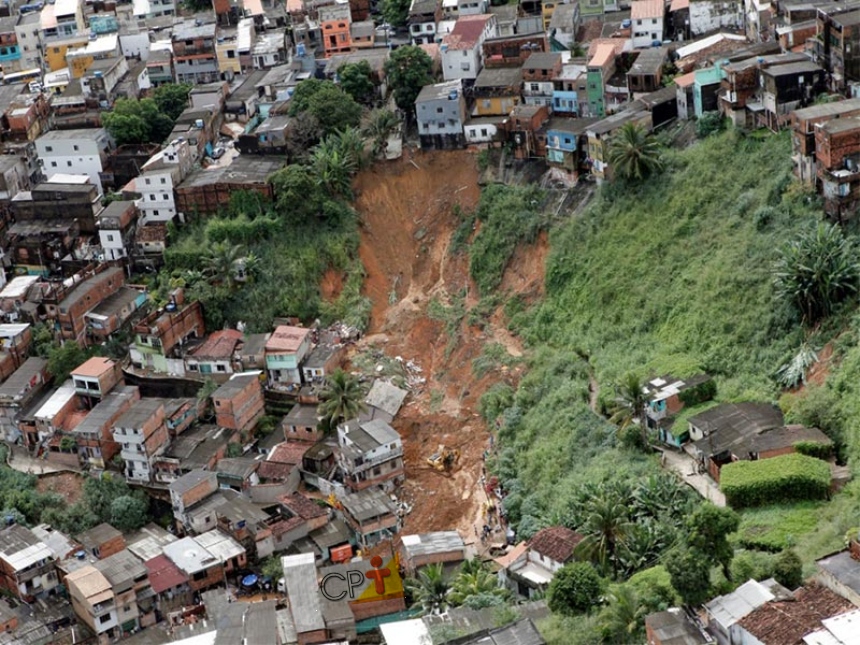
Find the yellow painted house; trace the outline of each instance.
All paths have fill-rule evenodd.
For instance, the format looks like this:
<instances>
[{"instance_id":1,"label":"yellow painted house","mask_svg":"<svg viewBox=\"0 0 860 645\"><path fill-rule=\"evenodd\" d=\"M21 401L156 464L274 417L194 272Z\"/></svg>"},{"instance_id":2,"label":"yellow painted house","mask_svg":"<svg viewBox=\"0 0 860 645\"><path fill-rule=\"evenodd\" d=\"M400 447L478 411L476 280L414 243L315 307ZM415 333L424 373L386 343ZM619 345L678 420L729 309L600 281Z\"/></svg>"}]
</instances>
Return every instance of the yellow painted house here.
<instances>
[{"instance_id":1,"label":"yellow painted house","mask_svg":"<svg viewBox=\"0 0 860 645\"><path fill-rule=\"evenodd\" d=\"M77 79L83 77L95 60L117 57L119 53L118 38L117 34L109 34L93 40L88 40L85 46L67 50L65 58L72 78Z\"/></svg>"},{"instance_id":2,"label":"yellow painted house","mask_svg":"<svg viewBox=\"0 0 860 645\"><path fill-rule=\"evenodd\" d=\"M521 68L489 68L485 67L479 74L473 87L473 96L475 100L472 116L507 116L514 107L520 103L521 73Z\"/></svg>"},{"instance_id":3,"label":"yellow painted house","mask_svg":"<svg viewBox=\"0 0 860 645\"><path fill-rule=\"evenodd\" d=\"M66 55L70 51L86 47L90 40L86 34L82 36L75 36L67 39L46 43L45 48L45 63L50 71L56 71L67 67Z\"/></svg>"}]
</instances>

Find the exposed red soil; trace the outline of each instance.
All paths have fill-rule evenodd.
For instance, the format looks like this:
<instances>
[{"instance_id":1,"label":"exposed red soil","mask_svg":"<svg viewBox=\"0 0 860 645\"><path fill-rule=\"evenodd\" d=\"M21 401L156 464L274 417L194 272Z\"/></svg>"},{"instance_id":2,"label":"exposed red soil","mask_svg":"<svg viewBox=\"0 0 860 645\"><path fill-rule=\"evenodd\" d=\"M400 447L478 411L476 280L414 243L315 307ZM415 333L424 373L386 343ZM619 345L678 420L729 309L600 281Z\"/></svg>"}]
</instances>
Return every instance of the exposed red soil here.
<instances>
[{"instance_id":1,"label":"exposed red soil","mask_svg":"<svg viewBox=\"0 0 860 645\"><path fill-rule=\"evenodd\" d=\"M404 521L404 532L411 533L456 528L466 537L474 537L474 527L482 524L483 503L488 500L480 483L484 452L489 446L489 434L477 408L485 389L502 379L515 385L521 368L495 370L477 380L472 372L472 361L481 355L487 343L500 342L515 356L523 354L518 340L505 329L502 312L497 310L481 328L468 326L466 315L457 332L450 337L443 322L428 318L427 306L434 298L446 305L464 295L467 310L480 300L469 274L467 253L453 254L449 251L450 240L460 221L453 211L455 204L465 211L474 210L480 196L476 164L472 153L458 151L420 154L388 164L377 164L357 177L357 206L362 222L360 254L367 274L363 292L374 301L369 332L357 349L371 345L419 365L427 382L414 388L408 402L393 424L404 440L407 481L400 495L414 507ZM504 293L521 293L530 300L542 294L547 241L544 234L534 244L518 251L499 289ZM441 443L461 450L460 462L451 473L439 473L425 463Z\"/></svg>"},{"instance_id":2,"label":"exposed red soil","mask_svg":"<svg viewBox=\"0 0 860 645\"><path fill-rule=\"evenodd\" d=\"M330 267L323 275L320 286L321 294L324 300L328 302L334 302L340 295L343 288L344 277L342 273Z\"/></svg>"},{"instance_id":3,"label":"exposed red soil","mask_svg":"<svg viewBox=\"0 0 860 645\"><path fill-rule=\"evenodd\" d=\"M83 484L84 480L83 476L69 472L59 472L42 475L38 479L36 485L37 491L41 493L57 493L61 495L65 498L69 505L76 503L83 496Z\"/></svg>"}]
</instances>

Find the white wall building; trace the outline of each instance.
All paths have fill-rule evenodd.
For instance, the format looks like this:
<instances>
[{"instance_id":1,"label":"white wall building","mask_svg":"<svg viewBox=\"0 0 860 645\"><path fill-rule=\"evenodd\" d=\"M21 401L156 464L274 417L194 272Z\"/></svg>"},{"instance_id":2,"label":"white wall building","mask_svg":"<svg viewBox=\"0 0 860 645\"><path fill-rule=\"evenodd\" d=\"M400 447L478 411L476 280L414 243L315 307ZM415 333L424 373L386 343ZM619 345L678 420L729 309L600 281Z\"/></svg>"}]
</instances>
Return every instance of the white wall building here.
<instances>
[{"instance_id":1,"label":"white wall building","mask_svg":"<svg viewBox=\"0 0 860 645\"><path fill-rule=\"evenodd\" d=\"M22 14L15 28L15 32L21 55L19 63L22 70L37 68L41 68L42 58L40 47L41 42L40 37L40 29L41 21L39 12L31 12Z\"/></svg>"},{"instance_id":2,"label":"white wall building","mask_svg":"<svg viewBox=\"0 0 860 645\"><path fill-rule=\"evenodd\" d=\"M633 48L639 49L651 47L655 43L660 43L664 40L665 18L665 6L662 0L634 0L631 7L632 37Z\"/></svg>"},{"instance_id":3,"label":"white wall building","mask_svg":"<svg viewBox=\"0 0 860 645\"><path fill-rule=\"evenodd\" d=\"M188 142L182 138L173 141L143 165L140 176L135 179L135 191L141 195L136 203L140 212L140 224L145 225L154 222L169 222L177 215L174 197L174 187L180 183L190 171L193 163L192 153Z\"/></svg>"},{"instance_id":4,"label":"white wall building","mask_svg":"<svg viewBox=\"0 0 860 645\"><path fill-rule=\"evenodd\" d=\"M102 170L109 151L114 147L112 139L104 128L92 129L56 130L45 133L35 141L36 151L41 164L43 173L49 181L53 175L64 173L86 174L92 183L98 187L99 192L103 192L99 174Z\"/></svg>"},{"instance_id":5,"label":"white wall building","mask_svg":"<svg viewBox=\"0 0 860 645\"><path fill-rule=\"evenodd\" d=\"M483 67L482 50L482 45L484 41L497 35L497 21L494 15L486 14L465 16L458 19L451 33L444 37L440 46L442 60L443 76L446 81L461 79L475 80Z\"/></svg>"}]
</instances>

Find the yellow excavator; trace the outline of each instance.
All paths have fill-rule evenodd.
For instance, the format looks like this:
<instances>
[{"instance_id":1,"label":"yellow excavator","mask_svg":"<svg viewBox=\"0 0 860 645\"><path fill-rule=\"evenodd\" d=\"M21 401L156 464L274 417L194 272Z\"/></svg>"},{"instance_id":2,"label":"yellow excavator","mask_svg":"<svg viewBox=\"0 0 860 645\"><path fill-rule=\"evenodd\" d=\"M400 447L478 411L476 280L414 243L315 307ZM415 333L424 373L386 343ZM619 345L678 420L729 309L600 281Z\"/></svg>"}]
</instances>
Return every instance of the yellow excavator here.
<instances>
[{"instance_id":1,"label":"yellow excavator","mask_svg":"<svg viewBox=\"0 0 860 645\"><path fill-rule=\"evenodd\" d=\"M460 453L459 449L453 448L449 448L444 445L439 445L438 451L434 453L426 460L427 464L436 470L442 472L449 472L458 464L460 457Z\"/></svg>"}]
</instances>

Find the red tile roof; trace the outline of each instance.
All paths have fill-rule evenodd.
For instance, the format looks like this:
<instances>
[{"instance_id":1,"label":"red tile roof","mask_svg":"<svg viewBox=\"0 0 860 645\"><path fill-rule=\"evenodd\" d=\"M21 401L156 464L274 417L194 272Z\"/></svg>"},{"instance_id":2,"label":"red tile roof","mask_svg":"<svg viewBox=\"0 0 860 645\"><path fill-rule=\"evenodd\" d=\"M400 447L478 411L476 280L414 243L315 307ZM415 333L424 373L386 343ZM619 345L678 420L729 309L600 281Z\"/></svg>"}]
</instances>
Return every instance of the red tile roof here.
<instances>
[{"instance_id":1,"label":"red tile roof","mask_svg":"<svg viewBox=\"0 0 860 645\"><path fill-rule=\"evenodd\" d=\"M533 536L529 544L530 549L556 562L563 564L567 562L573 557L574 549L582 540L583 536L565 527L557 526L543 529Z\"/></svg>"},{"instance_id":2,"label":"red tile roof","mask_svg":"<svg viewBox=\"0 0 860 645\"><path fill-rule=\"evenodd\" d=\"M257 472L260 478L267 480L286 480L289 476L293 469L297 467L296 464L275 462L271 461L265 461L261 463Z\"/></svg>"},{"instance_id":3,"label":"red tile roof","mask_svg":"<svg viewBox=\"0 0 860 645\"><path fill-rule=\"evenodd\" d=\"M855 608L852 604L831 591L815 583L795 591L793 600L772 601L763 605L740 620L739 625L765 645L803 645L803 637L822 628L822 620L844 613Z\"/></svg>"},{"instance_id":4,"label":"red tile roof","mask_svg":"<svg viewBox=\"0 0 860 645\"><path fill-rule=\"evenodd\" d=\"M198 359L211 359L215 360L232 358L234 352L236 347L243 339L243 333L236 330L229 329L214 332L199 346L190 352L190 356Z\"/></svg>"},{"instance_id":5,"label":"red tile roof","mask_svg":"<svg viewBox=\"0 0 860 645\"><path fill-rule=\"evenodd\" d=\"M306 520L297 516L287 519L278 521L271 525L270 528L273 535L277 537L303 524Z\"/></svg>"},{"instance_id":6,"label":"red tile roof","mask_svg":"<svg viewBox=\"0 0 860 645\"><path fill-rule=\"evenodd\" d=\"M266 342L265 348L267 352L271 351L284 352L296 352L310 332L310 329L283 325L277 327Z\"/></svg>"},{"instance_id":7,"label":"red tile roof","mask_svg":"<svg viewBox=\"0 0 860 645\"><path fill-rule=\"evenodd\" d=\"M306 520L322 516L327 515L327 510L312 500L299 493L295 492L281 497L281 503L297 516Z\"/></svg>"},{"instance_id":8,"label":"red tile roof","mask_svg":"<svg viewBox=\"0 0 860 645\"><path fill-rule=\"evenodd\" d=\"M115 362L109 359L102 357L92 357L70 372L74 376L93 377L97 377L113 369Z\"/></svg>"},{"instance_id":9,"label":"red tile roof","mask_svg":"<svg viewBox=\"0 0 860 645\"><path fill-rule=\"evenodd\" d=\"M452 31L443 38L442 42L449 50L466 50L474 48L478 43L488 21L492 20L494 15L486 14L473 15L461 16L456 22Z\"/></svg>"},{"instance_id":10,"label":"red tile roof","mask_svg":"<svg viewBox=\"0 0 860 645\"><path fill-rule=\"evenodd\" d=\"M664 4L663 0L633 0L631 7L631 20L641 19L662 18L664 15Z\"/></svg>"},{"instance_id":11,"label":"red tile roof","mask_svg":"<svg viewBox=\"0 0 860 645\"><path fill-rule=\"evenodd\" d=\"M187 576L164 555L160 555L145 562L144 564L147 569L150 582L153 591L157 594L176 587L188 581Z\"/></svg>"},{"instance_id":12,"label":"red tile roof","mask_svg":"<svg viewBox=\"0 0 860 645\"><path fill-rule=\"evenodd\" d=\"M590 42L586 58L590 61L596 55L598 48L602 45L612 45L614 55L617 56L623 52L629 41L629 39L623 38L598 38Z\"/></svg>"},{"instance_id":13,"label":"red tile roof","mask_svg":"<svg viewBox=\"0 0 860 645\"><path fill-rule=\"evenodd\" d=\"M268 462L274 462L288 464L300 464L304 455L313 445L312 443L295 441L286 441L275 446L266 460Z\"/></svg>"}]
</instances>

